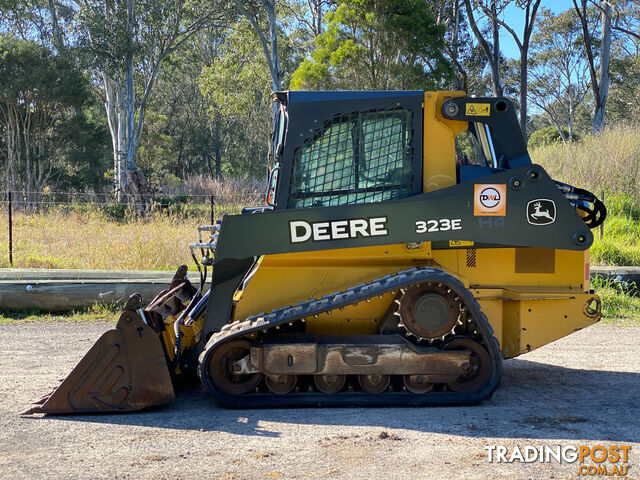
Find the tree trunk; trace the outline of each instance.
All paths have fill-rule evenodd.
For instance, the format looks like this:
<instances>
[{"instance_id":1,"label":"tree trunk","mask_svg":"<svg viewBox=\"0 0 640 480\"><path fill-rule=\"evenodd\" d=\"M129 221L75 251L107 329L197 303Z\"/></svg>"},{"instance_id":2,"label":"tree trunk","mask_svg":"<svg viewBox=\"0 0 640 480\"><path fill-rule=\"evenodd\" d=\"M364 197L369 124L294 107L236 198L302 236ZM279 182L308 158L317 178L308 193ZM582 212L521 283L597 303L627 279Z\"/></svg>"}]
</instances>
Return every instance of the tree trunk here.
<instances>
[{"instance_id":1,"label":"tree trunk","mask_svg":"<svg viewBox=\"0 0 640 480\"><path fill-rule=\"evenodd\" d=\"M125 62L126 93L125 104L126 130L126 163L125 184L126 192L131 196L130 201L134 211L139 215L148 213L150 204L150 191L143 171L136 168L136 158L137 146L139 138L136 134L135 101L133 52L134 54L134 0L127 0L127 15L128 47ZM144 115L141 110L140 115Z\"/></svg>"},{"instance_id":2,"label":"tree trunk","mask_svg":"<svg viewBox=\"0 0 640 480\"><path fill-rule=\"evenodd\" d=\"M55 4L53 0L48 0L48 7L50 14L52 23L52 27L53 43L59 53L63 53L64 45L61 33L59 26L57 13L56 11Z\"/></svg>"},{"instance_id":3,"label":"tree trunk","mask_svg":"<svg viewBox=\"0 0 640 480\"><path fill-rule=\"evenodd\" d=\"M605 125L606 107L610 82L610 60L611 38L611 4L606 0L600 1L602 27L601 40L600 67L598 101L594 103L594 108L592 122L592 126L594 133L602 131Z\"/></svg>"},{"instance_id":4,"label":"tree trunk","mask_svg":"<svg viewBox=\"0 0 640 480\"><path fill-rule=\"evenodd\" d=\"M528 73L527 59L528 55L528 47L525 51L524 47L521 51L520 82L520 126L524 140L527 141L527 109Z\"/></svg>"},{"instance_id":5,"label":"tree trunk","mask_svg":"<svg viewBox=\"0 0 640 480\"><path fill-rule=\"evenodd\" d=\"M272 87L274 91L278 91L281 89L282 75L280 65L277 38L277 21L275 7L275 0L266 0L264 3L267 14L270 32L271 67L272 79Z\"/></svg>"},{"instance_id":6,"label":"tree trunk","mask_svg":"<svg viewBox=\"0 0 640 480\"><path fill-rule=\"evenodd\" d=\"M495 69L492 64L491 70L492 84L492 91L494 97L503 96L503 86L501 80L499 68L500 56L500 50L499 31L497 19L496 3L495 0L491 4L492 14L491 18L493 42L493 54L492 63L495 63Z\"/></svg>"},{"instance_id":7,"label":"tree trunk","mask_svg":"<svg viewBox=\"0 0 640 480\"><path fill-rule=\"evenodd\" d=\"M589 26L587 20L587 0L582 0L579 7L578 0L573 0L574 7L582 26L585 49L587 56L591 80L591 88L594 99L594 107L592 113L592 128L594 133L597 133L603 129L605 124L605 119L606 105L609 87L609 71L611 40L611 6L607 0L601 0L599 6L601 10L602 25L601 40L600 65L600 78L598 79Z\"/></svg>"},{"instance_id":8,"label":"tree trunk","mask_svg":"<svg viewBox=\"0 0 640 480\"><path fill-rule=\"evenodd\" d=\"M485 39L476 22L474 15L475 10L472 6L470 0L464 0L467 13L467 17L473 33L488 61L491 69L492 91L494 96L503 96L503 89L499 66L500 57L499 56L499 42L498 25L496 9L496 0L492 0L491 9L488 13L492 23L492 32L494 36L493 41L493 48L491 48Z\"/></svg>"},{"instance_id":9,"label":"tree trunk","mask_svg":"<svg viewBox=\"0 0 640 480\"><path fill-rule=\"evenodd\" d=\"M105 103L104 105L109 129L112 142L113 158L114 180L114 191L118 202L121 201L121 194L124 188L122 174L122 160L121 156L122 142L124 139L124 131L122 127L122 112L121 112L118 92L114 88L114 83L111 77L107 73L103 71L102 76L105 93Z\"/></svg>"},{"instance_id":10,"label":"tree trunk","mask_svg":"<svg viewBox=\"0 0 640 480\"><path fill-rule=\"evenodd\" d=\"M570 93L569 97L569 101L568 130L568 138L569 142L572 142L573 138L573 125L574 107L572 95Z\"/></svg>"},{"instance_id":11,"label":"tree trunk","mask_svg":"<svg viewBox=\"0 0 640 480\"><path fill-rule=\"evenodd\" d=\"M222 172L221 144L222 142L220 132L220 115L216 112L214 123L215 121L214 132L214 147L215 169L215 177L220 179Z\"/></svg>"},{"instance_id":12,"label":"tree trunk","mask_svg":"<svg viewBox=\"0 0 640 480\"><path fill-rule=\"evenodd\" d=\"M125 62L126 94L125 102L126 116L126 135L127 145L126 168L126 172L135 171L135 101L134 78L133 52L134 18L134 0L127 0L127 23L128 45Z\"/></svg>"}]
</instances>

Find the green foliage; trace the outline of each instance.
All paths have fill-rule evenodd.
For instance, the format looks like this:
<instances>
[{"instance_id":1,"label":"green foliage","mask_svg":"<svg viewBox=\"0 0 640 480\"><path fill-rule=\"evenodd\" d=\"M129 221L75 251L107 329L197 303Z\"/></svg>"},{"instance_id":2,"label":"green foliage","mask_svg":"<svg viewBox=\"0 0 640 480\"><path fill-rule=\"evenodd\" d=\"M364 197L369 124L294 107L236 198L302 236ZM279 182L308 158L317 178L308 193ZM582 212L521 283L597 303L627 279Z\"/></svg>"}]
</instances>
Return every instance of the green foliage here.
<instances>
[{"instance_id":1,"label":"green foliage","mask_svg":"<svg viewBox=\"0 0 640 480\"><path fill-rule=\"evenodd\" d=\"M609 278L598 277L592 280L591 285L600 297L602 302L603 323L609 323L614 321L618 324L625 325L636 325L640 320L640 299L636 291L632 291L620 281Z\"/></svg>"},{"instance_id":2,"label":"green foliage","mask_svg":"<svg viewBox=\"0 0 640 480\"><path fill-rule=\"evenodd\" d=\"M562 130L562 135L558 134L560 140L573 140L573 132L576 128L576 112L585 100L589 91L590 76L587 58L584 53L584 41L581 24L577 14L573 8L555 15L544 7L539 14L538 28L532 40L532 53L529 63L529 97L534 105L542 110L541 116ZM595 15L596 11L591 11L591 18ZM535 146L547 144L537 142Z\"/></svg>"},{"instance_id":3,"label":"green foliage","mask_svg":"<svg viewBox=\"0 0 640 480\"><path fill-rule=\"evenodd\" d=\"M5 160L1 168L10 188L22 188L39 191L53 178L62 187L81 187L88 184L97 185L101 179L99 169L108 149L108 139L104 125L90 113L92 98L89 82L67 57L54 54L51 50L32 41L23 40L3 34L0 38L0 127L3 131L0 149Z\"/></svg>"},{"instance_id":4,"label":"green foliage","mask_svg":"<svg viewBox=\"0 0 640 480\"><path fill-rule=\"evenodd\" d=\"M452 72L441 52L444 47L444 27L437 25L426 2L418 0L344 0L339 2L336 11L327 13L327 29L316 38L316 48L310 59L305 59L293 74L291 84L291 89L402 89L433 88Z\"/></svg>"},{"instance_id":5,"label":"green foliage","mask_svg":"<svg viewBox=\"0 0 640 480\"><path fill-rule=\"evenodd\" d=\"M636 52L627 54L616 45L612 57L610 69L612 78L611 83L611 88L607 105L607 109L608 121L612 123L621 122L633 122L640 123L640 80L640 40Z\"/></svg>"},{"instance_id":6,"label":"green foliage","mask_svg":"<svg viewBox=\"0 0 640 480\"><path fill-rule=\"evenodd\" d=\"M605 199L608 215L604 225L604 235L601 240L596 231L596 239L591 249L592 262L596 264L632 266L640 266L640 198L622 194L616 194Z\"/></svg>"},{"instance_id":7,"label":"green foliage","mask_svg":"<svg viewBox=\"0 0 640 480\"><path fill-rule=\"evenodd\" d=\"M212 64L204 67L200 76L200 84L202 92L210 102L211 113L219 113L226 116L236 117L244 115L258 116L266 114L270 116L271 106L271 82L270 73L259 41L256 34L246 20L242 20L237 23L225 38L220 47L219 58Z\"/></svg>"},{"instance_id":8,"label":"green foliage","mask_svg":"<svg viewBox=\"0 0 640 480\"><path fill-rule=\"evenodd\" d=\"M550 145L565 143L565 139L569 137L569 131L565 128L561 128L562 135L555 126L548 126L536 130L529 136L528 145L529 150ZM579 136L574 133L573 136L573 141L579 141Z\"/></svg>"},{"instance_id":9,"label":"green foliage","mask_svg":"<svg viewBox=\"0 0 640 480\"><path fill-rule=\"evenodd\" d=\"M208 112L214 135L214 150L220 164L218 175L227 174L236 177L258 177L263 175L266 168L267 143L270 135L272 110L271 83L270 73L259 41L256 34L246 20L240 20L224 39L220 46L219 55L212 64L204 67L198 79L202 95L208 103Z\"/></svg>"}]
</instances>

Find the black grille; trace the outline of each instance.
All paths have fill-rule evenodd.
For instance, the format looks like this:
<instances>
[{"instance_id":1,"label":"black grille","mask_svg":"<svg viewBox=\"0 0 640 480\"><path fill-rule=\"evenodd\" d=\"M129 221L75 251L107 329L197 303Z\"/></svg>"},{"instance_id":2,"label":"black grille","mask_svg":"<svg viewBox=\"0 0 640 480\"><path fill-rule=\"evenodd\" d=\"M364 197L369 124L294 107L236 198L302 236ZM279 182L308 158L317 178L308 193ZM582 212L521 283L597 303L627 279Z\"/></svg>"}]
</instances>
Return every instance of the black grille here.
<instances>
[{"instance_id":1,"label":"black grille","mask_svg":"<svg viewBox=\"0 0 640 480\"><path fill-rule=\"evenodd\" d=\"M412 163L414 146L412 124L412 114L410 110L395 109L381 111L359 112L336 116L306 139L303 145L295 151L288 198L288 208L295 208L377 202L411 195L413 178Z\"/></svg>"}]
</instances>

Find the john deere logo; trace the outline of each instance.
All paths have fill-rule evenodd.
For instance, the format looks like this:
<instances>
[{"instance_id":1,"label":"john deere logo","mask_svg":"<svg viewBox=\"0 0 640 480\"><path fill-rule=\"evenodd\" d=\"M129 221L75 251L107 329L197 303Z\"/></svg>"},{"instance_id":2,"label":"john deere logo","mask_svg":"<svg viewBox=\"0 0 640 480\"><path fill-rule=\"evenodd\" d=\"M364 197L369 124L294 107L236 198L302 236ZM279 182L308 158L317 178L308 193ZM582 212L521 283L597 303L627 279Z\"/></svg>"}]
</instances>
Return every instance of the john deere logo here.
<instances>
[{"instance_id":1,"label":"john deere logo","mask_svg":"<svg viewBox=\"0 0 640 480\"><path fill-rule=\"evenodd\" d=\"M556 207L554 201L549 199L535 199L527 203L527 219L530 224L537 225L547 225L555 222L556 216Z\"/></svg>"},{"instance_id":2,"label":"john deere logo","mask_svg":"<svg viewBox=\"0 0 640 480\"><path fill-rule=\"evenodd\" d=\"M493 208L500 203L501 197L499 192L494 188L485 188L480 194L480 201L482 205L488 208Z\"/></svg>"}]
</instances>

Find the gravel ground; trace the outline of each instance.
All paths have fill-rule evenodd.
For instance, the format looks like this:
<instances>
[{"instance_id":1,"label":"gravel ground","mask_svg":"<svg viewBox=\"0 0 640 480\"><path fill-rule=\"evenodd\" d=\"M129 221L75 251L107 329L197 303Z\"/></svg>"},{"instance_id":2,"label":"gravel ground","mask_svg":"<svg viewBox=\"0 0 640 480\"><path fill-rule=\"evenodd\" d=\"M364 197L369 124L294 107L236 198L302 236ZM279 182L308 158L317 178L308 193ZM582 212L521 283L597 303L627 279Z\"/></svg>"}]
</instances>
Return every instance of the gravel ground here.
<instances>
[{"instance_id":1,"label":"gravel ground","mask_svg":"<svg viewBox=\"0 0 640 480\"><path fill-rule=\"evenodd\" d=\"M500 479L531 478L536 479L599 478L595 476L578 476L578 463L488 463L485 445L506 445L510 454L514 447L572 445L632 445L626 478L640 478L640 327L594 326L506 363L503 384L490 401L474 407L428 408L259 410L226 410L215 406L208 396L196 389L180 392L176 401L168 406L136 414L22 418L16 414L62 379L109 325L101 323L0 324L0 477L10 479L66 478L233 479L367 479Z\"/></svg>"}]
</instances>

